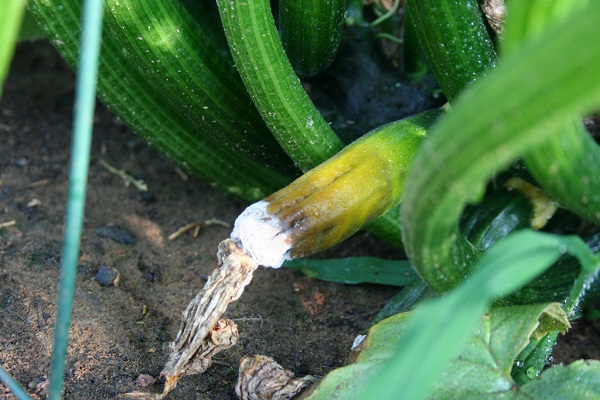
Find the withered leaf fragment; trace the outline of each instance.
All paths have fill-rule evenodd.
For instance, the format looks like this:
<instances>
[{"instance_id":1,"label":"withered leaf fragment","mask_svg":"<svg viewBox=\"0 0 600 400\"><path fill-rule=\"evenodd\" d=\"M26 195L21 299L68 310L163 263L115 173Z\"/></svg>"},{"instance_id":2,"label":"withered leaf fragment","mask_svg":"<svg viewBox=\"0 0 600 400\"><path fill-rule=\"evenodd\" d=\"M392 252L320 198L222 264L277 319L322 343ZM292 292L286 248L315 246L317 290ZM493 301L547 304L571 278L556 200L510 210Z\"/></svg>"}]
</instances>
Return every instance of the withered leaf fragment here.
<instances>
[{"instance_id":1,"label":"withered leaf fragment","mask_svg":"<svg viewBox=\"0 0 600 400\"><path fill-rule=\"evenodd\" d=\"M302 378L294 378L294 374L290 371L286 370L271 358L266 356L258 355L242 357L240 364L238 381L235 388L236 393L241 400L279 400L290 399L297 395L300 391L313 382L316 378L309 375Z\"/></svg>"}]
</instances>

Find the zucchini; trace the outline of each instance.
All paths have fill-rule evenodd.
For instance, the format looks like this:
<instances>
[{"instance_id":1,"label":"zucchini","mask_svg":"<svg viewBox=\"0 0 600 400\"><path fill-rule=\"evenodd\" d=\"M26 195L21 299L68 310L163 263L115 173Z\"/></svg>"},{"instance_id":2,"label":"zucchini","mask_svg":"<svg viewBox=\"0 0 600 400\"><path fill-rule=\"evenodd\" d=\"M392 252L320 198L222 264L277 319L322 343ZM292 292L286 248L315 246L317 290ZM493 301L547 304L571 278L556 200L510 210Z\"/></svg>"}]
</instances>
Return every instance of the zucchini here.
<instances>
[{"instance_id":1,"label":"zucchini","mask_svg":"<svg viewBox=\"0 0 600 400\"><path fill-rule=\"evenodd\" d=\"M529 151L523 156L524 161L531 173L552 198L564 207L583 218L600 225L600 148L587 131L580 121L574 119L564 124L559 136L558 134L553 140L542 143Z\"/></svg>"},{"instance_id":2,"label":"zucchini","mask_svg":"<svg viewBox=\"0 0 600 400\"><path fill-rule=\"evenodd\" d=\"M532 218L532 206L528 198L516 191L509 191L504 188L500 188L487 194L481 204L467 208L461 217L461 231L468 241L481 250L485 250L513 231L530 227L530 223Z\"/></svg>"},{"instance_id":3,"label":"zucchini","mask_svg":"<svg viewBox=\"0 0 600 400\"><path fill-rule=\"evenodd\" d=\"M435 291L444 292L456 286L467 277L481 253L459 230L460 215L466 205L478 202L482 197L488 179L504 168L518 156L527 153L530 149L560 133L560 126L556 126L556 121L563 121L581 113L589 112L600 105L600 83L597 78L597 65L600 61L600 44L587 40L600 22L600 8L588 5L581 11L570 15L563 23L543 32L511 54L492 72L463 93L452 109L434 128L431 134L420 150L409 173L402 205L403 238L407 254L420 275ZM556 54L561 54L567 62L555 63ZM528 77L538 77L528 80L528 85L521 84Z\"/></svg>"},{"instance_id":4,"label":"zucchini","mask_svg":"<svg viewBox=\"0 0 600 400\"><path fill-rule=\"evenodd\" d=\"M600 225L600 148L588 133L578 117L562 122L561 133L552 140L540 144L523 156L524 161L531 173L545 190L560 204L585 219ZM531 1L519 12L511 13L507 20L507 33L501 47L502 54L510 54L525 39L530 40L538 35L550 25L562 20L575 10L582 7L586 2L553 0L551 1Z\"/></svg>"},{"instance_id":5,"label":"zucchini","mask_svg":"<svg viewBox=\"0 0 600 400\"><path fill-rule=\"evenodd\" d=\"M346 0L280 0L279 9L279 29L284 49L296 73L303 77L312 77L325 70L334 59L342 37L346 7Z\"/></svg>"},{"instance_id":6,"label":"zucchini","mask_svg":"<svg viewBox=\"0 0 600 400\"><path fill-rule=\"evenodd\" d=\"M448 100L452 102L463 90L467 86L471 84L496 65L496 55L492 41L487 32L482 13L477 0L409 0L406 5L408 20L413 25L430 67Z\"/></svg>"},{"instance_id":7,"label":"zucchini","mask_svg":"<svg viewBox=\"0 0 600 400\"><path fill-rule=\"evenodd\" d=\"M268 0L250 0L242 2L233 2L226 0L217 0L223 25L235 63L248 91L267 125L283 148L301 170L308 171L333 156L345 146L325 121L306 93L286 56L279 38ZM392 208L390 215L386 214L371 223L368 228L389 243L401 249L400 226L397 209Z\"/></svg>"},{"instance_id":8,"label":"zucchini","mask_svg":"<svg viewBox=\"0 0 600 400\"><path fill-rule=\"evenodd\" d=\"M201 28L176 0L106 0L105 23L111 35L122 47L123 57L130 58L140 72L160 95L170 102L207 135L238 153L269 166L291 171L291 160L287 157L264 124L246 92L243 84L230 60L222 56Z\"/></svg>"},{"instance_id":9,"label":"zucchini","mask_svg":"<svg viewBox=\"0 0 600 400\"><path fill-rule=\"evenodd\" d=\"M311 169L333 156L345 146L325 121L304 90L285 53L277 31L268 0L248 0L243 2L224 0L217 0L223 26L235 64L250 95L265 122L282 147L303 172Z\"/></svg>"},{"instance_id":10,"label":"zucchini","mask_svg":"<svg viewBox=\"0 0 600 400\"><path fill-rule=\"evenodd\" d=\"M430 128L440 115L441 111L429 111L379 128L357 140L328 161L311 170L283 189L250 206L237 218L231 238L241 243L245 252L261 265L277 268L287 259L299 258L321 251L342 241L399 203L403 193L405 180L413 159Z\"/></svg>"},{"instance_id":11,"label":"zucchini","mask_svg":"<svg viewBox=\"0 0 600 400\"><path fill-rule=\"evenodd\" d=\"M202 133L185 115L162 96L140 72L138 66L132 63L131 59L124 57L120 43L111 35L109 29L104 29L98 77L98 97L129 126L152 145L169 156L187 170L228 194L251 201L255 201L288 183L289 178L250 160L238 154ZM30 10L62 57L74 68L77 64L81 6L81 2L77 0L57 0L50 3L43 0L32 0L29 4Z\"/></svg>"},{"instance_id":12,"label":"zucchini","mask_svg":"<svg viewBox=\"0 0 600 400\"><path fill-rule=\"evenodd\" d=\"M478 249L484 251L511 233L519 230L528 228L533 224L535 217L535 209L537 200L523 194L518 190L506 190L507 184L515 178L508 180L503 187L489 192L481 203L474 207L468 207L462 215L461 226L461 231L470 243ZM575 258L571 256L563 256L558 262L547 269L545 273L511 295L510 300L501 300L500 303L504 302L511 305L518 304L553 302L564 303L571 293L576 279L581 271Z\"/></svg>"}]
</instances>

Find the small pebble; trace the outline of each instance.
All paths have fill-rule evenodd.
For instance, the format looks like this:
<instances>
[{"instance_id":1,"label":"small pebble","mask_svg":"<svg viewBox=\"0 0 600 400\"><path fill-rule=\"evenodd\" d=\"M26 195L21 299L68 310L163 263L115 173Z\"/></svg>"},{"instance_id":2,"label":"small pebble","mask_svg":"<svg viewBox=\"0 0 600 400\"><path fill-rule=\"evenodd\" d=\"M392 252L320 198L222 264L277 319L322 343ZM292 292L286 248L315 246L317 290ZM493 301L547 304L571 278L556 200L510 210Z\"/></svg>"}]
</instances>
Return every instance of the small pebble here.
<instances>
[{"instance_id":1,"label":"small pebble","mask_svg":"<svg viewBox=\"0 0 600 400\"><path fill-rule=\"evenodd\" d=\"M97 229L96 228L96 233L100 236L109 238L121 244L125 244L130 245L135 242L134 237L127 231L121 227L117 225L106 225L102 227Z\"/></svg>"},{"instance_id":2,"label":"small pebble","mask_svg":"<svg viewBox=\"0 0 600 400\"><path fill-rule=\"evenodd\" d=\"M112 285L117 286L119 282L119 272L114 269L110 268L105 265L101 265L95 277L96 280L103 286L110 286Z\"/></svg>"},{"instance_id":3,"label":"small pebble","mask_svg":"<svg viewBox=\"0 0 600 400\"><path fill-rule=\"evenodd\" d=\"M0 202L3 202L11 197L13 193L12 189L9 187L7 187L0 190Z\"/></svg>"},{"instance_id":4,"label":"small pebble","mask_svg":"<svg viewBox=\"0 0 600 400\"><path fill-rule=\"evenodd\" d=\"M156 196L153 194L147 191L138 191L138 195L141 202L145 204L148 204L156 202Z\"/></svg>"},{"instance_id":5,"label":"small pebble","mask_svg":"<svg viewBox=\"0 0 600 400\"><path fill-rule=\"evenodd\" d=\"M146 374L140 374L137 378L134 385L144 387L149 386L155 383L156 379L150 375Z\"/></svg>"}]
</instances>

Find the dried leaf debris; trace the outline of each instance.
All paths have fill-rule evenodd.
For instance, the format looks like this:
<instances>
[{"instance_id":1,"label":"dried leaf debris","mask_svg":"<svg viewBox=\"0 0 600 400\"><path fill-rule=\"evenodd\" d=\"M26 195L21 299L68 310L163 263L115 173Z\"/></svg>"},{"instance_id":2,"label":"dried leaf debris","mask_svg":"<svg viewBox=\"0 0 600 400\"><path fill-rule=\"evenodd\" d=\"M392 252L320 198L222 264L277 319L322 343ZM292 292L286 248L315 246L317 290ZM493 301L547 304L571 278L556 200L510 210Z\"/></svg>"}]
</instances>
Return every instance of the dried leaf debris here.
<instances>
[{"instance_id":1,"label":"dried leaf debris","mask_svg":"<svg viewBox=\"0 0 600 400\"><path fill-rule=\"evenodd\" d=\"M239 246L230 238L219 243L218 254L219 267L213 272L202 290L189 304L183 314L182 324L175 340L170 345L170 355L161 375L166 378L163 396L173 389L182 376L192 374L204 372L211 364L211 357L218 352L235 344L238 338L237 327L231 320L219 320L226 310L227 306L241 296L247 284L251 282L254 271L258 268L258 264L241 250Z\"/></svg>"},{"instance_id":2,"label":"dried leaf debris","mask_svg":"<svg viewBox=\"0 0 600 400\"><path fill-rule=\"evenodd\" d=\"M130 392L121 397L143 399L163 399L176 386L179 379L186 375L202 373L212 365L212 357L219 352L236 344L239 337L237 326L233 321L221 318L230 303L238 299L252 279L254 271L258 268L258 264L240 248L234 240L228 239L221 242L218 247L218 268L212 273L204 287L189 304L183 314L180 329L175 339L170 345L170 354L161 375L165 377L165 385L162 394L153 394L138 392ZM311 376L296 379L292 372L284 369L271 358L266 356L246 356L240 362L239 379L235 389L239 397L246 400L265 400L290 399L316 379Z\"/></svg>"},{"instance_id":3,"label":"dried leaf debris","mask_svg":"<svg viewBox=\"0 0 600 400\"><path fill-rule=\"evenodd\" d=\"M270 357L259 355L247 356L240 361L239 376L235 389L236 393L241 400L278 400L291 399L317 378L309 375L302 378L294 378L294 374L290 371L286 370Z\"/></svg>"}]
</instances>

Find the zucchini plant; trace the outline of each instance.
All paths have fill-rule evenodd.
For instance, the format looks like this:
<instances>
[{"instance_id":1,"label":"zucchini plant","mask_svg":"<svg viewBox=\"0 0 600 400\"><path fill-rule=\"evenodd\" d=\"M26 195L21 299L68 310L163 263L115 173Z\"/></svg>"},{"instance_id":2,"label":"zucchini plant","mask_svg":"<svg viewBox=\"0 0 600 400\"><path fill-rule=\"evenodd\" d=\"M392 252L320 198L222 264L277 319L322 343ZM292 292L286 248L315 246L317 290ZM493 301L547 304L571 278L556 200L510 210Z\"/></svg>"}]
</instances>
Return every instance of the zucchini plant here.
<instances>
[{"instance_id":1,"label":"zucchini plant","mask_svg":"<svg viewBox=\"0 0 600 400\"><path fill-rule=\"evenodd\" d=\"M215 5L173 0L106 0L101 55L98 67L98 97L135 131L186 169L230 195L260 204L289 236L284 253L268 266L278 267L285 259L304 257L337 243L362 228L369 229L383 240L405 250L409 259L398 263L397 271L375 260L288 261L282 265L333 281L386 283L404 286L358 346L354 363L331 372L302 396L309 399L394 399L399 392L408 398L547 398L577 399L600 397L600 361L580 362L543 371L557 335L567 331L588 288L594 284L600 265L596 254L600 216L600 149L583 125L583 117L600 109L600 44L592 39L600 20L600 9L591 2L551 1L510 2L501 35L493 35L477 0L409 0L363 6L361 1L216 0L219 22L207 17ZM315 105L319 95L306 88L328 91L319 80L351 46L379 46L381 40L402 43L397 86L423 87L433 76L448 103L443 112L431 103L412 116L377 128L349 146L331 126L334 118ZM78 0L31 0L28 8L59 52L73 67L77 66L81 5ZM593 227L585 232L571 230L552 219L555 212L570 220ZM0 80L6 67L7 52L0 52ZM10 40L16 28L7 24L0 33ZM10 13L20 16L19 1L11 1ZM381 20L395 20L392 31Z\"/></svg>"}]
</instances>

